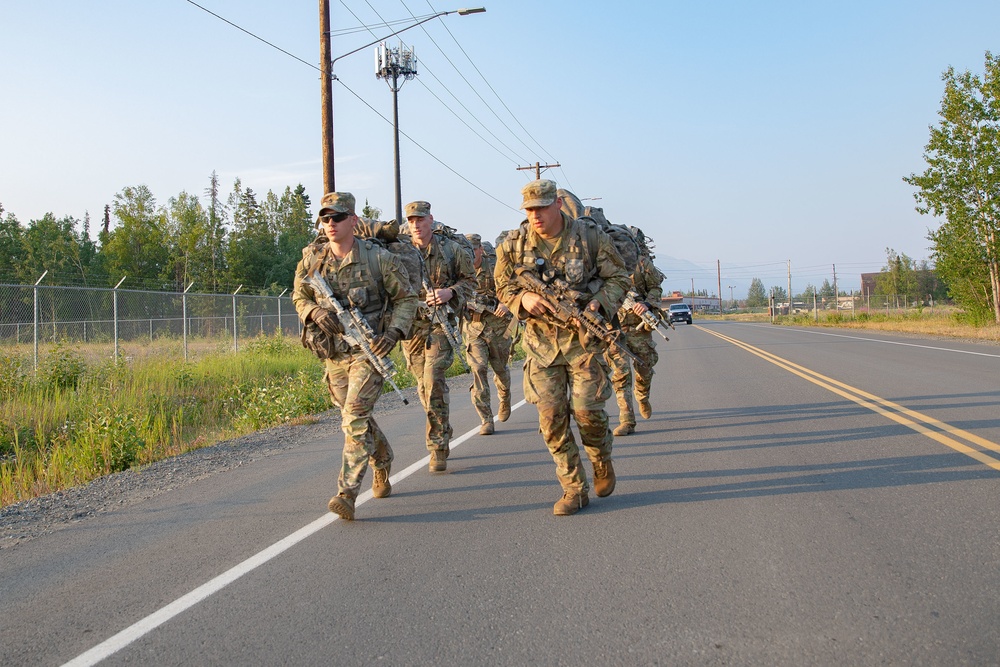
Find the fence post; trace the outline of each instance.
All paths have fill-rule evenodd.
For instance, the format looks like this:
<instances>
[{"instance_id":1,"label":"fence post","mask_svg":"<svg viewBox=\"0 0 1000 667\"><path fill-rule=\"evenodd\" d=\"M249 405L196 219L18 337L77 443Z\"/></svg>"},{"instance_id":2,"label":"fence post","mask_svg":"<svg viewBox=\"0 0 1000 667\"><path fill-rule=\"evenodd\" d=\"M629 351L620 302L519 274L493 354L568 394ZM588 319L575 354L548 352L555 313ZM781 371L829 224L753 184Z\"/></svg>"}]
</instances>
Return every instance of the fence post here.
<instances>
[{"instance_id":1,"label":"fence post","mask_svg":"<svg viewBox=\"0 0 1000 667\"><path fill-rule=\"evenodd\" d=\"M236 296L242 287L243 285L241 284L232 295L233 310L234 324L234 352L238 352L238 338L237 311Z\"/></svg>"},{"instance_id":2,"label":"fence post","mask_svg":"<svg viewBox=\"0 0 1000 667\"><path fill-rule=\"evenodd\" d=\"M277 296L277 305L278 321L277 332L279 335L283 335L283 331L281 309L281 297L289 290L286 288Z\"/></svg>"},{"instance_id":3,"label":"fence post","mask_svg":"<svg viewBox=\"0 0 1000 667\"><path fill-rule=\"evenodd\" d=\"M38 346L39 340L40 316L38 300L38 286L48 271L46 270L39 278L34 285L33 290L34 294L33 339L33 358L34 372L38 370Z\"/></svg>"},{"instance_id":4,"label":"fence post","mask_svg":"<svg viewBox=\"0 0 1000 667\"><path fill-rule=\"evenodd\" d=\"M186 295L188 291L193 285L193 280L184 291L182 294L182 333L184 357L186 362L188 359L188 347L187 334L188 328L186 306Z\"/></svg>"},{"instance_id":5,"label":"fence post","mask_svg":"<svg viewBox=\"0 0 1000 667\"><path fill-rule=\"evenodd\" d=\"M114 333L114 363L117 364L119 356L119 345L118 326L119 322L118 317L118 297L117 290L124 281L127 276L125 275L113 289L113 309L114 325L113 329Z\"/></svg>"}]
</instances>

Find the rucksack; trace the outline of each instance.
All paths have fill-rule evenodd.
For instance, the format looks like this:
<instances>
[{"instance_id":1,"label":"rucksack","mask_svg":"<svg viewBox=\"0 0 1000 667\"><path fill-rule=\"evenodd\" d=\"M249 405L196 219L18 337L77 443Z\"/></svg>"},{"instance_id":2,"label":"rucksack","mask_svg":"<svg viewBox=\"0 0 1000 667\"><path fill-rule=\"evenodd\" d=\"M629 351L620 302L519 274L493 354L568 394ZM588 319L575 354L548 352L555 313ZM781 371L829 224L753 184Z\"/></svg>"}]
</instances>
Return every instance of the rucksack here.
<instances>
[{"instance_id":1,"label":"rucksack","mask_svg":"<svg viewBox=\"0 0 1000 667\"><path fill-rule=\"evenodd\" d=\"M456 242L469 253L470 257L474 257L474 249L471 242L465 235L457 232L457 230L446 225L435 219L432 224L432 229L433 233L446 237Z\"/></svg>"},{"instance_id":2,"label":"rucksack","mask_svg":"<svg viewBox=\"0 0 1000 667\"><path fill-rule=\"evenodd\" d=\"M562 199L562 210L569 216L573 218L587 217L593 219L600 229L610 236L629 273L634 271L638 263L641 250L635 236L629 227L622 225L612 224L605 216L601 207L583 207L582 201L571 192L560 188L557 193Z\"/></svg>"},{"instance_id":3,"label":"rucksack","mask_svg":"<svg viewBox=\"0 0 1000 667\"><path fill-rule=\"evenodd\" d=\"M383 247L398 258L407 272L410 285L415 294L422 290L421 273L421 260L419 252L411 243L408 236L399 234L399 225L394 221L382 222L360 217L359 223L355 231L356 235L379 242Z\"/></svg>"}]
</instances>

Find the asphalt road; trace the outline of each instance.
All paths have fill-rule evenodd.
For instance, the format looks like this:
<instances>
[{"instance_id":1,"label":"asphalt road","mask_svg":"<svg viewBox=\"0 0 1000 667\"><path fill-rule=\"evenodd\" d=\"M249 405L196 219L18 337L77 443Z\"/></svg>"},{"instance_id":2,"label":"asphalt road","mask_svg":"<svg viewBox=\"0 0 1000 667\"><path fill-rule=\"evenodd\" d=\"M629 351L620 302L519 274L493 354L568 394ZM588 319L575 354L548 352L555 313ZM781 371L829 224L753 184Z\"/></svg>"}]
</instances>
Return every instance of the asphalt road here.
<instances>
[{"instance_id":1,"label":"asphalt road","mask_svg":"<svg viewBox=\"0 0 1000 667\"><path fill-rule=\"evenodd\" d=\"M396 452L391 498L378 500L363 494L354 523L335 520L324 508L335 487L342 436L338 432L26 543L0 553L0 663L7 665L109 664L414 665L977 665L1000 664L1000 418L1000 347L849 331L811 330L696 320L660 344L651 418L614 444L618 489L573 517L554 517L551 507L561 494L531 406L521 404L492 437L476 436L478 422L464 391L451 393L456 443L445 474L427 473L421 407L412 404L380 420Z\"/></svg>"}]
</instances>

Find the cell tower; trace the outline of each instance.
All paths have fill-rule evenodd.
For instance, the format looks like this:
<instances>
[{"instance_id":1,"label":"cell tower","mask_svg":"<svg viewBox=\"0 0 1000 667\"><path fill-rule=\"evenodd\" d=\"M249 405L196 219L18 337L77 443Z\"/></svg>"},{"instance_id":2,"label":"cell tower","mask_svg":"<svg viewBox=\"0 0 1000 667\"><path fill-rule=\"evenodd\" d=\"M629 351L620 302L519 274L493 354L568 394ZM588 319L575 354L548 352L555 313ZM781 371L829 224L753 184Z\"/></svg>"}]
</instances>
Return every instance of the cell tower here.
<instances>
[{"instance_id":1,"label":"cell tower","mask_svg":"<svg viewBox=\"0 0 1000 667\"><path fill-rule=\"evenodd\" d=\"M393 95L394 133L394 149L396 222L401 225L405 224L402 214L400 174L399 133L398 93L404 82L414 78L417 73L417 60L413 49L406 49L401 46L391 49L384 40L376 48L376 77L386 80Z\"/></svg>"}]
</instances>

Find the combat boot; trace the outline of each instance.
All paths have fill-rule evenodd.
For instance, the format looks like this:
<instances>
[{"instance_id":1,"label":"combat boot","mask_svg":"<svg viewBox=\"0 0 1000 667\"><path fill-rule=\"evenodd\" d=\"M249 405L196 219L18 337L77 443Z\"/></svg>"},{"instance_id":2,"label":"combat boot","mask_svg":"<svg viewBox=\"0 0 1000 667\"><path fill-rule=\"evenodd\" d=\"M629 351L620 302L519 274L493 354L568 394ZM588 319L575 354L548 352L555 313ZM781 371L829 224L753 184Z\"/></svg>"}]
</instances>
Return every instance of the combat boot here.
<instances>
[{"instance_id":1,"label":"combat boot","mask_svg":"<svg viewBox=\"0 0 1000 667\"><path fill-rule=\"evenodd\" d=\"M645 419L649 419L652 415L652 410L651 405L648 398L643 398L638 400L639 406L639 411L641 416Z\"/></svg>"},{"instance_id":2,"label":"combat boot","mask_svg":"<svg viewBox=\"0 0 1000 667\"><path fill-rule=\"evenodd\" d=\"M589 504L589 498L586 492L577 493L573 491L565 490L561 499L553 505L554 515L561 516L573 515L581 509Z\"/></svg>"},{"instance_id":3,"label":"combat boot","mask_svg":"<svg viewBox=\"0 0 1000 667\"><path fill-rule=\"evenodd\" d=\"M492 420L483 423L478 434L483 435L492 435L495 431L494 424Z\"/></svg>"},{"instance_id":4,"label":"combat boot","mask_svg":"<svg viewBox=\"0 0 1000 667\"><path fill-rule=\"evenodd\" d=\"M624 436L629 435L635 432L635 424L633 423L624 422L619 424L620 425L613 430L613 435L618 436Z\"/></svg>"},{"instance_id":5,"label":"combat boot","mask_svg":"<svg viewBox=\"0 0 1000 667\"><path fill-rule=\"evenodd\" d=\"M374 498L385 498L391 496L392 488L389 478L391 470L391 466L387 466L383 469L373 469L372 492Z\"/></svg>"},{"instance_id":6,"label":"combat boot","mask_svg":"<svg viewBox=\"0 0 1000 667\"><path fill-rule=\"evenodd\" d=\"M616 485L616 478L612 462L609 458L607 461L597 461L593 462L594 476L594 488L595 492L598 497L605 497L612 494Z\"/></svg>"},{"instance_id":7,"label":"combat boot","mask_svg":"<svg viewBox=\"0 0 1000 667\"><path fill-rule=\"evenodd\" d=\"M497 420L504 423L509 417L511 413L510 396L501 396L499 400L499 407L497 416Z\"/></svg>"},{"instance_id":8,"label":"combat boot","mask_svg":"<svg viewBox=\"0 0 1000 667\"><path fill-rule=\"evenodd\" d=\"M444 472L447 468L446 458L448 453L444 450L432 450L430 454L429 471L432 472Z\"/></svg>"},{"instance_id":9,"label":"combat boot","mask_svg":"<svg viewBox=\"0 0 1000 667\"><path fill-rule=\"evenodd\" d=\"M329 510L337 515L341 518L348 521L353 521L355 517L355 499L342 493L330 499L328 506Z\"/></svg>"}]
</instances>

